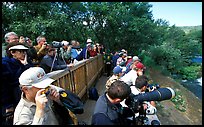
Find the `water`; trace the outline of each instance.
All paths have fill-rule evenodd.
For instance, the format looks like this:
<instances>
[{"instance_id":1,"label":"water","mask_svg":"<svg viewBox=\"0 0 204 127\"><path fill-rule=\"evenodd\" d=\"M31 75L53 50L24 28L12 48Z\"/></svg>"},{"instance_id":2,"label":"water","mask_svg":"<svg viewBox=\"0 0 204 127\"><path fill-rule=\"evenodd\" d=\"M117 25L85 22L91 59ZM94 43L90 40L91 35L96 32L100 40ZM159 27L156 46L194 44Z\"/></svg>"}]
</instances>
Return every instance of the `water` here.
<instances>
[{"instance_id":1,"label":"water","mask_svg":"<svg viewBox=\"0 0 204 127\"><path fill-rule=\"evenodd\" d=\"M202 56L196 56L196 57L192 59L192 62L198 63L202 63Z\"/></svg>"},{"instance_id":2,"label":"water","mask_svg":"<svg viewBox=\"0 0 204 127\"><path fill-rule=\"evenodd\" d=\"M202 77L198 79L197 78L197 82L199 82L199 85L203 86L202 85Z\"/></svg>"},{"instance_id":3,"label":"water","mask_svg":"<svg viewBox=\"0 0 204 127\"><path fill-rule=\"evenodd\" d=\"M183 80L181 84L194 94L202 101L202 77L199 78L195 80L187 81L189 80ZM194 62L198 63L202 63L202 56L198 56L193 59L191 60Z\"/></svg>"},{"instance_id":4,"label":"water","mask_svg":"<svg viewBox=\"0 0 204 127\"><path fill-rule=\"evenodd\" d=\"M180 83L195 95L201 100L202 100L202 76L201 78L191 81L182 81L182 83Z\"/></svg>"}]
</instances>

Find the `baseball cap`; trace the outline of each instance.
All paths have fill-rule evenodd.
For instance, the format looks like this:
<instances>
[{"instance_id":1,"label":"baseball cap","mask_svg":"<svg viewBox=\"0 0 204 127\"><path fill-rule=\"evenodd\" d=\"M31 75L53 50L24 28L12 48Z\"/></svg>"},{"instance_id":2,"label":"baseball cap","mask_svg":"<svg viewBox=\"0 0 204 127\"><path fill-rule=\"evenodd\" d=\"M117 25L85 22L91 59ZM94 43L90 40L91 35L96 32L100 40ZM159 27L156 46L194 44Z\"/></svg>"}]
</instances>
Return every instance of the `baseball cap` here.
<instances>
[{"instance_id":1,"label":"baseball cap","mask_svg":"<svg viewBox=\"0 0 204 127\"><path fill-rule=\"evenodd\" d=\"M113 73L113 74L117 74L122 73L122 68L120 66L116 66L115 68L114 66Z\"/></svg>"},{"instance_id":2,"label":"baseball cap","mask_svg":"<svg viewBox=\"0 0 204 127\"><path fill-rule=\"evenodd\" d=\"M16 45L14 46L13 46L8 49L9 51L14 49L19 50L17 49L22 50L27 50L28 48L22 45Z\"/></svg>"},{"instance_id":3,"label":"baseball cap","mask_svg":"<svg viewBox=\"0 0 204 127\"><path fill-rule=\"evenodd\" d=\"M133 62L137 60L137 61L141 61L140 60L138 57L139 56L135 56L132 58Z\"/></svg>"},{"instance_id":4,"label":"baseball cap","mask_svg":"<svg viewBox=\"0 0 204 127\"><path fill-rule=\"evenodd\" d=\"M136 68L139 69L144 69L144 65L140 62L139 62L135 64Z\"/></svg>"},{"instance_id":5,"label":"baseball cap","mask_svg":"<svg viewBox=\"0 0 204 127\"><path fill-rule=\"evenodd\" d=\"M33 86L37 88L44 88L48 87L51 83L55 81L55 80L48 77L43 69L44 68L38 67L30 67L30 68L26 70L20 75L19 79L19 83L22 85L29 86Z\"/></svg>"}]
</instances>

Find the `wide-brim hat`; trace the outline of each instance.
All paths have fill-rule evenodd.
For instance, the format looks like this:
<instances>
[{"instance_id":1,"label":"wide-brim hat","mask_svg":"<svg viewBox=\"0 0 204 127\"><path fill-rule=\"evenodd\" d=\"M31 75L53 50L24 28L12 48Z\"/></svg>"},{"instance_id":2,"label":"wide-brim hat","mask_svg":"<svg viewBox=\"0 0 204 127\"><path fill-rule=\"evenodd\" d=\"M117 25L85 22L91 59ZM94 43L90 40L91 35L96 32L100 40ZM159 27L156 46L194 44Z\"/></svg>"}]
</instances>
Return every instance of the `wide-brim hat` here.
<instances>
[{"instance_id":1,"label":"wide-brim hat","mask_svg":"<svg viewBox=\"0 0 204 127\"><path fill-rule=\"evenodd\" d=\"M17 45L13 46L8 49L9 51L12 50L27 50L28 48L22 45Z\"/></svg>"}]
</instances>

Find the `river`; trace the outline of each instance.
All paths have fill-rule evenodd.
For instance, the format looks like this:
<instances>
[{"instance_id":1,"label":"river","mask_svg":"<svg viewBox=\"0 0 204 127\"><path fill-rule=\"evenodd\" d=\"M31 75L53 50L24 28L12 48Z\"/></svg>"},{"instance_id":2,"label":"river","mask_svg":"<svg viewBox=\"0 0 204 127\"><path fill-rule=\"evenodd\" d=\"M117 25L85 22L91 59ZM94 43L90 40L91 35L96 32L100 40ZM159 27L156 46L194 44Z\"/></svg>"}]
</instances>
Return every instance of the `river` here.
<instances>
[{"instance_id":1,"label":"river","mask_svg":"<svg viewBox=\"0 0 204 127\"><path fill-rule=\"evenodd\" d=\"M181 84L194 94L202 101L202 77L199 78L195 80L187 81L189 80L183 80L181 83ZM202 56L200 56L195 58L194 57L193 62L201 63L202 65Z\"/></svg>"}]
</instances>

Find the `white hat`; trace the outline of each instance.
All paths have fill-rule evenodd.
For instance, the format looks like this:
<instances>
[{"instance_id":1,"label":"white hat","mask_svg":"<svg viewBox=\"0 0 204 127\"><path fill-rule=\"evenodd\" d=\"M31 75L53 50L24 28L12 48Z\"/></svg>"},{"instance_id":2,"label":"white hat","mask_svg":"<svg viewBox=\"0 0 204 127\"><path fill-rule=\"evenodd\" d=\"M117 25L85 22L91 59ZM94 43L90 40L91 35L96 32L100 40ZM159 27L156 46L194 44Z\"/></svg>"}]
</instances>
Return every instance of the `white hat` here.
<instances>
[{"instance_id":1,"label":"white hat","mask_svg":"<svg viewBox=\"0 0 204 127\"><path fill-rule=\"evenodd\" d=\"M123 52L126 52L126 50L124 49L120 50Z\"/></svg>"},{"instance_id":2,"label":"white hat","mask_svg":"<svg viewBox=\"0 0 204 127\"><path fill-rule=\"evenodd\" d=\"M91 39L87 39L87 42L92 42L92 40Z\"/></svg>"},{"instance_id":3,"label":"white hat","mask_svg":"<svg viewBox=\"0 0 204 127\"><path fill-rule=\"evenodd\" d=\"M30 67L30 68L26 70L20 75L19 79L19 83L22 85L31 86L29 85L39 88L44 88L48 87L51 83L55 81L55 80L48 77L45 72L41 67Z\"/></svg>"},{"instance_id":4,"label":"white hat","mask_svg":"<svg viewBox=\"0 0 204 127\"><path fill-rule=\"evenodd\" d=\"M137 60L139 61L141 60L137 57L139 56L134 56L132 59L133 62Z\"/></svg>"},{"instance_id":5,"label":"white hat","mask_svg":"<svg viewBox=\"0 0 204 127\"><path fill-rule=\"evenodd\" d=\"M13 46L8 49L9 51L13 49L25 50L29 49L28 48L22 45L16 45L14 46Z\"/></svg>"},{"instance_id":6,"label":"white hat","mask_svg":"<svg viewBox=\"0 0 204 127\"><path fill-rule=\"evenodd\" d=\"M60 42L65 46L69 45L69 42L65 41Z\"/></svg>"},{"instance_id":7,"label":"white hat","mask_svg":"<svg viewBox=\"0 0 204 127\"><path fill-rule=\"evenodd\" d=\"M92 45L90 44L92 43L90 43L86 44L87 47Z\"/></svg>"}]
</instances>

